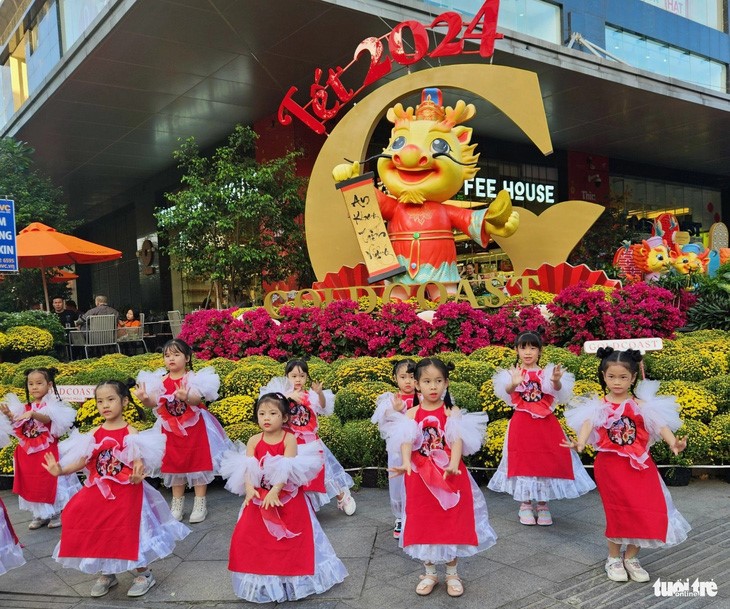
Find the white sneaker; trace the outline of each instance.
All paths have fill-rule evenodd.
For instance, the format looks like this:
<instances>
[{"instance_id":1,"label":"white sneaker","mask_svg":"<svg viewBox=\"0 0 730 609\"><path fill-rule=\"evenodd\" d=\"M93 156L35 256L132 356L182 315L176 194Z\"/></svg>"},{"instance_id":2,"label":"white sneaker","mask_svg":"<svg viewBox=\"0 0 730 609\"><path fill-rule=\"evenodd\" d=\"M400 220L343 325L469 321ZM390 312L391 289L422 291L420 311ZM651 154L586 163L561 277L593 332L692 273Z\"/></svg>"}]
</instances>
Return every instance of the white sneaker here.
<instances>
[{"instance_id":1,"label":"white sneaker","mask_svg":"<svg viewBox=\"0 0 730 609\"><path fill-rule=\"evenodd\" d=\"M112 575L103 575L98 578L94 584L90 592L90 597L100 597L106 595L110 589L118 584L118 581L115 575L111 574Z\"/></svg>"},{"instance_id":2,"label":"white sneaker","mask_svg":"<svg viewBox=\"0 0 730 609\"><path fill-rule=\"evenodd\" d=\"M140 575L134 578L132 585L127 592L127 596L132 597L138 597L147 593L154 584L155 586L156 582L151 572L146 575Z\"/></svg>"},{"instance_id":3,"label":"white sneaker","mask_svg":"<svg viewBox=\"0 0 730 609\"><path fill-rule=\"evenodd\" d=\"M349 491L345 491L345 494L342 499L337 501L337 505L340 510L343 510L346 515L350 516L354 514L356 510L356 503L354 499Z\"/></svg>"},{"instance_id":4,"label":"white sneaker","mask_svg":"<svg viewBox=\"0 0 730 609\"><path fill-rule=\"evenodd\" d=\"M650 582L650 577L647 571L641 567L639 560L635 557L628 559L624 559L623 563L626 571L631 579L636 582Z\"/></svg>"},{"instance_id":5,"label":"white sneaker","mask_svg":"<svg viewBox=\"0 0 730 609\"><path fill-rule=\"evenodd\" d=\"M185 501L184 496L182 497L173 497L170 505L170 509L174 518L180 522L183 518L184 503Z\"/></svg>"},{"instance_id":6,"label":"white sneaker","mask_svg":"<svg viewBox=\"0 0 730 609\"><path fill-rule=\"evenodd\" d=\"M207 510L206 497L205 496L201 497L195 497L193 509L190 515L189 519L189 523L193 524L201 522L205 520L207 515Z\"/></svg>"},{"instance_id":7,"label":"white sneaker","mask_svg":"<svg viewBox=\"0 0 730 609\"><path fill-rule=\"evenodd\" d=\"M608 558L605 564L605 568L608 578L613 581L622 582L628 581L628 575L621 557L608 557Z\"/></svg>"}]
</instances>

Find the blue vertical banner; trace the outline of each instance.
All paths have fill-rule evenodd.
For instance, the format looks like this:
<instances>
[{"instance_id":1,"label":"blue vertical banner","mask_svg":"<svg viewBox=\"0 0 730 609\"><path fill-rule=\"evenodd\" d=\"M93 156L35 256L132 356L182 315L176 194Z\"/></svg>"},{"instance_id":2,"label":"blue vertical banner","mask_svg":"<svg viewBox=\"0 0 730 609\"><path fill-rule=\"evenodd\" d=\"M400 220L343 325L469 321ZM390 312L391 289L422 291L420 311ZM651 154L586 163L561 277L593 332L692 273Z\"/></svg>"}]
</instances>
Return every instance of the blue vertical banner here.
<instances>
[{"instance_id":1,"label":"blue vertical banner","mask_svg":"<svg viewBox=\"0 0 730 609\"><path fill-rule=\"evenodd\" d=\"M0 199L0 273L17 272L19 271L16 242L15 219L14 201L10 200Z\"/></svg>"}]
</instances>

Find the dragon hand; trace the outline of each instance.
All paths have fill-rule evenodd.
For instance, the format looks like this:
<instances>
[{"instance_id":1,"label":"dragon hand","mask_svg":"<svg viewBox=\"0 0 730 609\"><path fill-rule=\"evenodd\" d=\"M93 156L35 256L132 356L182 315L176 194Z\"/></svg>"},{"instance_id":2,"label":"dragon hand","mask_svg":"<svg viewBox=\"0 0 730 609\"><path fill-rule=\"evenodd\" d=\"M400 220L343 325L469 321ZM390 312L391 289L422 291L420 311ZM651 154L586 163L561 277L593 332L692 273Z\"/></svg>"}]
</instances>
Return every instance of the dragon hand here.
<instances>
[{"instance_id":1,"label":"dragon hand","mask_svg":"<svg viewBox=\"0 0 730 609\"><path fill-rule=\"evenodd\" d=\"M501 190L490 206L484 218L485 227L490 234L505 237L511 236L517 229L519 225L519 216L517 212L513 211L511 200L507 191Z\"/></svg>"},{"instance_id":2,"label":"dragon hand","mask_svg":"<svg viewBox=\"0 0 730 609\"><path fill-rule=\"evenodd\" d=\"M351 164L338 164L333 170L332 174L335 181L338 182L346 180L360 175L360 166L359 162L354 162Z\"/></svg>"}]
</instances>

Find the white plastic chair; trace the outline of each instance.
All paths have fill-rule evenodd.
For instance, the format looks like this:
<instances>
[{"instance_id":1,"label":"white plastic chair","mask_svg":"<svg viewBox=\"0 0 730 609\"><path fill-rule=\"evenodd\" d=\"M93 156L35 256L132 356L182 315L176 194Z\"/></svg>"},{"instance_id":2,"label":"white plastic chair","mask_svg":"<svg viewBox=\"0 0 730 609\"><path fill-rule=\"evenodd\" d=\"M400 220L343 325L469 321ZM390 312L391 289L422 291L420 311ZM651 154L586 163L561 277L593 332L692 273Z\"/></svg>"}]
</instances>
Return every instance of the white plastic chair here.
<instances>
[{"instance_id":1,"label":"white plastic chair","mask_svg":"<svg viewBox=\"0 0 730 609\"><path fill-rule=\"evenodd\" d=\"M182 322L182 317L180 311L174 310L176 311L168 311L168 317L172 338L177 338L181 330Z\"/></svg>"},{"instance_id":2,"label":"white plastic chair","mask_svg":"<svg viewBox=\"0 0 730 609\"><path fill-rule=\"evenodd\" d=\"M114 315L92 315L87 318L88 329L86 333L84 346L86 358L89 358L88 351L88 347L99 347L114 346L120 354L121 352L117 337L117 317Z\"/></svg>"}]
</instances>

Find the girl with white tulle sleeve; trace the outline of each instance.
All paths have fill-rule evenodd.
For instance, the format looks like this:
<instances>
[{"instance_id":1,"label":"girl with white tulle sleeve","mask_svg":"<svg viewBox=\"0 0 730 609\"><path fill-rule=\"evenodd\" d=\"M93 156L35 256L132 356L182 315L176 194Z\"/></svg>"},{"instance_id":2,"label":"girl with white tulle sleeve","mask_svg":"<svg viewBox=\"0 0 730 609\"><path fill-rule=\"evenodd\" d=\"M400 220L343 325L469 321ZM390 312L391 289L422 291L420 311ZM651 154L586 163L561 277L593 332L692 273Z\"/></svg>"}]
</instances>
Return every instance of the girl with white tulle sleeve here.
<instances>
[{"instance_id":1,"label":"girl with white tulle sleeve","mask_svg":"<svg viewBox=\"0 0 730 609\"><path fill-rule=\"evenodd\" d=\"M208 485L219 472L220 461L224 453L231 447L231 443L219 422L205 407L205 402L217 399L220 380L212 367L207 367L195 372L191 371L192 348L180 338L167 341L163 348L165 368L152 372L140 372L137 378L137 397L145 406L152 408L157 418L156 425L168 439L160 471L164 485L172 488L171 511L177 520L182 520L184 513L184 494L186 485L193 488L195 493L194 506L189 518L190 524L204 521L207 515L206 493Z\"/></svg>"},{"instance_id":2,"label":"girl with white tulle sleeve","mask_svg":"<svg viewBox=\"0 0 730 609\"><path fill-rule=\"evenodd\" d=\"M554 524L547 501L560 499L575 498L592 490L595 486L577 455L561 444L567 438L553 410L560 403L567 403L572 396L575 376L564 371L560 365L548 364L543 370L538 366L543 344L539 334L530 331L520 333L516 339L517 365L507 370L498 370L493 379L495 395L514 408L505 436L502 458L497 470L487 486L490 490L507 493L520 503L518 517L521 524L548 526Z\"/></svg>"},{"instance_id":3,"label":"girl with white tulle sleeve","mask_svg":"<svg viewBox=\"0 0 730 609\"><path fill-rule=\"evenodd\" d=\"M445 563L447 595L454 597L461 596L465 590L457 572L457 558L471 556L492 546L496 541L496 535L489 522L485 498L462 462L462 455L472 454L481 448L488 419L486 413L465 413L452 405L448 391L448 375L454 364L447 365L437 358L425 358L416 365L414 372L417 394L414 400L415 406L404 413L394 413L383 427L390 451L401 447L402 465L392 468L394 475L405 474L404 519L400 545L408 555L425 563L425 572L416 588L416 594L424 596L430 594L438 582L436 564Z\"/></svg>"},{"instance_id":4,"label":"girl with white tulle sleeve","mask_svg":"<svg viewBox=\"0 0 730 609\"><path fill-rule=\"evenodd\" d=\"M13 492L19 496L19 508L32 512L33 518L28 527L32 531L46 525L50 528L61 527L61 510L81 487L76 474L56 478L48 474L43 466L47 453L58 459L58 439L69 431L75 419L76 413L72 407L59 399L55 383L56 368L37 368L25 371L26 399L24 405L14 393L6 395L0 410L12 423L13 433L18 440L14 455L14 471Z\"/></svg>"},{"instance_id":5,"label":"girl with white tulle sleeve","mask_svg":"<svg viewBox=\"0 0 730 609\"><path fill-rule=\"evenodd\" d=\"M294 359L285 364L285 377L276 377L260 389L259 396L269 393L282 393L287 398L289 405L289 418L285 426L287 430L294 434L299 445L315 443L324 455L324 465L318 476L305 487L305 491L316 512L334 497L337 497L337 507L349 516L355 513L356 503L349 490L354 484L352 479L318 435L318 424L317 415L331 415L334 411L334 394L329 390L324 390L321 382L312 381L309 391L306 387L309 377L308 363L304 360Z\"/></svg>"},{"instance_id":6,"label":"girl with white tulle sleeve","mask_svg":"<svg viewBox=\"0 0 730 609\"><path fill-rule=\"evenodd\" d=\"M0 501L0 576L12 569L23 565L25 562L21 545L11 523L6 507L1 498ZM12 427L8 419L4 416L0 416L0 448L7 446L13 433Z\"/></svg>"},{"instance_id":7,"label":"girl with white tulle sleeve","mask_svg":"<svg viewBox=\"0 0 730 609\"><path fill-rule=\"evenodd\" d=\"M165 437L155 429L139 432L124 421L123 412L133 401L128 385L118 381L106 381L95 388L96 407L105 422L85 435L74 431L60 446L61 456L60 462L51 454L47 455L44 467L54 477L82 470L87 474L84 485L63 510L64 525L60 540L53 553L53 558L64 567L76 569L85 573L102 573L91 589L91 597L103 596L118 583L116 575L125 571L134 571L135 577L127 595L135 597L144 595L156 582L149 568L150 562L171 555L177 542L187 536L191 531L174 518L161 494L144 481L145 474L159 467L165 447Z\"/></svg>"},{"instance_id":8,"label":"girl with white tulle sleeve","mask_svg":"<svg viewBox=\"0 0 730 609\"><path fill-rule=\"evenodd\" d=\"M372 423L377 424L381 431L381 435L385 438L385 433L384 429L388 421L389 413L394 411L403 413L414 406L415 390L415 379L414 374L416 363L410 359L394 361L393 373L398 389L397 393L387 392L380 395L376 400L376 409L371 419ZM403 504L403 477L399 476L389 477L389 492L391 507L395 520L393 535L395 539L399 539L402 532ZM396 450L388 451L388 469L403 465L399 446Z\"/></svg>"},{"instance_id":9,"label":"girl with white tulle sleeve","mask_svg":"<svg viewBox=\"0 0 730 609\"><path fill-rule=\"evenodd\" d=\"M244 453L242 445L226 454L222 465L223 476L229 479L225 488L246 498L231 540L228 569L232 572L233 590L237 596L251 602L263 603L296 600L325 591L344 580L348 572L337 556L315 517L312 507L305 498L303 487L321 471L323 456L315 443L298 445L296 437L285 428L289 418L289 402L283 394L274 393L261 396L255 406L254 415L262 431L250 438Z\"/></svg>"},{"instance_id":10,"label":"girl with white tulle sleeve","mask_svg":"<svg viewBox=\"0 0 730 609\"><path fill-rule=\"evenodd\" d=\"M565 412L568 423L578 435L577 441L566 441L565 445L581 452L588 442L597 450L594 471L606 518L606 535L609 555L605 567L609 580L649 582L649 575L641 566L637 557L640 547L656 547L677 545L685 540L691 527L674 506L668 491L649 452L650 445L663 439L676 455L684 449L688 438L677 439L673 434L681 425L678 405L673 396L657 396L659 381L643 381L636 385L642 355L636 350L616 351L609 347L599 349L597 354L601 361L598 372L598 379L605 393L603 399L595 396L577 401L575 406Z\"/></svg>"}]
</instances>

